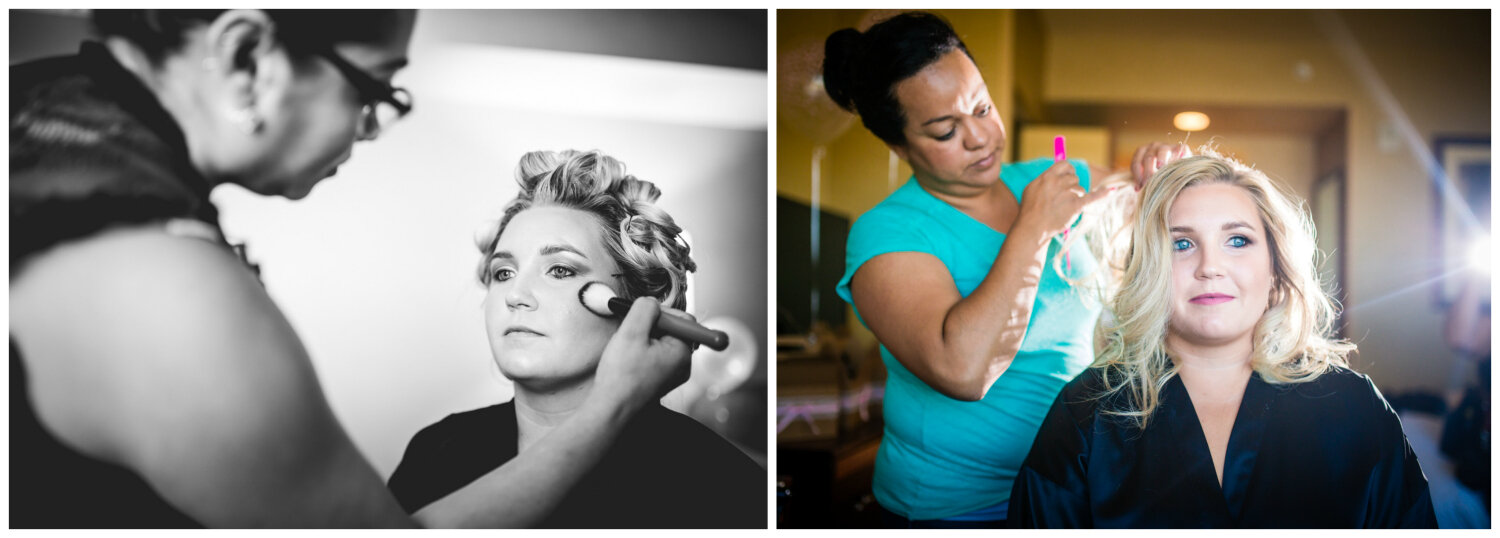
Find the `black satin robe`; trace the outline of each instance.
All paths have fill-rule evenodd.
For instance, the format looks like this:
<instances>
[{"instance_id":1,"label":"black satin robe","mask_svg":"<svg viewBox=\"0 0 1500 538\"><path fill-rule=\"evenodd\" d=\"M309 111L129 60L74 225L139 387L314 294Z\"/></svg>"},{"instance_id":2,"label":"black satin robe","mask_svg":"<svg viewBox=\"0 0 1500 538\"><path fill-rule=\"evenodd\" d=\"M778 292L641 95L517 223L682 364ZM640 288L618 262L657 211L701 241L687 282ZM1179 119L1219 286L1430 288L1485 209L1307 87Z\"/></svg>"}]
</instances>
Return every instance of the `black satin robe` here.
<instances>
[{"instance_id":1,"label":"black satin robe","mask_svg":"<svg viewBox=\"0 0 1500 538\"><path fill-rule=\"evenodd\" d=\"M1099 370L1090 368L1065 387L1049 411L1014 484L1009 510L1010 526L1025 528L1436 528L1436 522L1427 483L1395 413L1366 376L1340 368L1307 383L1271 386L1254 373L1247 385L1226 449L1223 487L1218 482L1206 440L1185 387L1176 376L1163 388L1161 403L1144 432L1126 420L1101 413L1104 407L1117 403L1124 393L1098 400Z\"/></svg>"}]
</instances>

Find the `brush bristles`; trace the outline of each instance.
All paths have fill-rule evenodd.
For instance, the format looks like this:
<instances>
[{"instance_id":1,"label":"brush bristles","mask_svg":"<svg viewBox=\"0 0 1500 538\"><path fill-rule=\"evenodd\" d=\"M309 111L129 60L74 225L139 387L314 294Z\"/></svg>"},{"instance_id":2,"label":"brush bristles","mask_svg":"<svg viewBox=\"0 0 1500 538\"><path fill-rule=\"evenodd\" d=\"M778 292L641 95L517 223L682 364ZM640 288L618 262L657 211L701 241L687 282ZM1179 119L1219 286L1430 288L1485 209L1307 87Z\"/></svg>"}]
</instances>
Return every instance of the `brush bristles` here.
<instances>
[{"instance_id":1,"label":"brush bristles","mask_svg":"<svg viewBox=\"0 0 1500 538\"><path fill-rule=\"evenodd\" d=\"M616 297L615 292L602 282L590 282L580 289L579 298L582 304L589 310L597 315L607 317L613 317L613 313L609 307L609 299Z\"/></svg>"}]
</instances>

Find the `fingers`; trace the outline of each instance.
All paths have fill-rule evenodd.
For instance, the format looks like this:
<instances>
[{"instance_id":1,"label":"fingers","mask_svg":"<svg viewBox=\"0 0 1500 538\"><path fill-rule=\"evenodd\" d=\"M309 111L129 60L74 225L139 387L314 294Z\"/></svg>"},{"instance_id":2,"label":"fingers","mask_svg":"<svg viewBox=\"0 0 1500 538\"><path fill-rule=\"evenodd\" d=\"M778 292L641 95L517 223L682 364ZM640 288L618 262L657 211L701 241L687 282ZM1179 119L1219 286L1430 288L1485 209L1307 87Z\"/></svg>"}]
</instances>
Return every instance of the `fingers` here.
<instances>
[{"instance_id":1,"label":"fingers","mask_svg":"<svg viewBox=\"0 0 1500 538\"><path fill-rule=\"evenodd\" d=\"M1148 180L1167 165L1176 160L1192 156L1190 148L1185 144L1166 144L1153 142L1137 148L1132 158L1131 171L1135 181L1136 190L1143 188Z\"/></svg>"},{"instance_id":2,"label":"fingers","mask_svg":"<svg viewBox=\"0 0 1500 538\"><path fill-rule=\"evenodd\" d=\"M697 318L693 315L684 311L669 307L663 306L660 308L662 313L666 315L670 315L696 322Z\"/></svg>"},{"instance_id":3,"label":"fingers","mask_svg":"<svg viewBox=\"0 0 1500 538\"><path fill-rule=\"evenodd\" d=\"M651 297L640 297L635 300L623 320L615 338L631 338L640 341L645 339L654 325L662 310L657 300Z\"/></svg>"},{"instance_id":4,"label":"fingers","mask_svg":"<svg viewBox=\"0 0 1500 538\"><path fill-rule=\"evenodd\" d=\"M1131 170L1138 191L1143 184L1148 176L1145 172L1145 167L1144 158L1150 146L1150 144L1137 148L1132 157L1131 166Z\"/></svg>"}]
</instances>

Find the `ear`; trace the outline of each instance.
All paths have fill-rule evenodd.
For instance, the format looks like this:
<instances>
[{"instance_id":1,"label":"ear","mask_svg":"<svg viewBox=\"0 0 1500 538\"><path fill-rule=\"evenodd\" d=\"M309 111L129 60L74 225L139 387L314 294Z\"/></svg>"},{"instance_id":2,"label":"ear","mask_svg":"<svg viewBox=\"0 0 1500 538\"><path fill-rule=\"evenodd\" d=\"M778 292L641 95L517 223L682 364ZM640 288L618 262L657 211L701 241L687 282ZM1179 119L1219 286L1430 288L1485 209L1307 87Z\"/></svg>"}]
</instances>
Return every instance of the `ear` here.
<instances>
[{"instance_id":1,"label":"ear","mask_svg":"<svg viewBox=\"0 0 1500 538\"><path fill-rule=\"evenodd\" d=\"M284 51L275 43L275 24L262 10L228 10L213 21L206 31L204 41L207 48L203 61L206 68L220 75L228 87L230 113L244 113L247 108L254 112L269 84L285 79L272 66L272 62L286 62Z\"/></svg>"}]
</instances>

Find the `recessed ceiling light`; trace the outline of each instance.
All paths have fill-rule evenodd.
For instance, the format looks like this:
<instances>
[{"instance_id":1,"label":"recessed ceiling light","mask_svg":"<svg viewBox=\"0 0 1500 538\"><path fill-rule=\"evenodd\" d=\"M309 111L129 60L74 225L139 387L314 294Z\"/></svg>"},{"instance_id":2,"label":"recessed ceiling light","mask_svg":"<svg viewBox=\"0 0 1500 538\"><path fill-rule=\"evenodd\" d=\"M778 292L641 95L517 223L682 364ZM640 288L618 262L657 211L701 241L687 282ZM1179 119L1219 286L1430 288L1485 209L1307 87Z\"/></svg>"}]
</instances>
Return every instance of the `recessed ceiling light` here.
<instances>
[{"instance_id":1,"label":"recessed ceiling light","mask_svg":"<svg viewBox=\"0 0 1500 538\"><path fill-rule=\"evenodd\" d=\"M1210 124L1209 117L1205 114L1200 112L1190 111L1186 111L1177 114L1174 118L1173 123L1176 128L1185 131L1200 131L1206 128Z\"/></svg>"}]
</instances>

